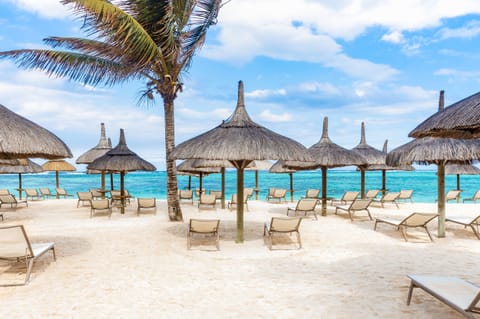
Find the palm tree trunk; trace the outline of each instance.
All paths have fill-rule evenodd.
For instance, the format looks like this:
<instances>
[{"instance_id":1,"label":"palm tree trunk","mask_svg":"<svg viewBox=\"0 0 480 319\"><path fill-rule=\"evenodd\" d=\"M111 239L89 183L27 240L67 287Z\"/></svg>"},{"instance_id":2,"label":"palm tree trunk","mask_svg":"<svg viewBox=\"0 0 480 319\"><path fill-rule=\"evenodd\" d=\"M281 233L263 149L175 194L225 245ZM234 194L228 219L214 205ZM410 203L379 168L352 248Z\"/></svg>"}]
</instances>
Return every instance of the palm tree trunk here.
<instances>
[{"instance_id":1,"label":"palm tree trunk","mask_svg":"<svg viewBox=\"0 0 480 319\"><path fill-rule=\"evenodd\" d=\"M165 137L166 159L167 181L167 195L168 213L170 221L183 221L183 218L177 195L178 189L176 171L175 159L172 159L170 155L174 149L175 143L174 108L174 98L170 98L167 96L162 95L164 103L165 125Z\"/></svg>"}]
</instances>

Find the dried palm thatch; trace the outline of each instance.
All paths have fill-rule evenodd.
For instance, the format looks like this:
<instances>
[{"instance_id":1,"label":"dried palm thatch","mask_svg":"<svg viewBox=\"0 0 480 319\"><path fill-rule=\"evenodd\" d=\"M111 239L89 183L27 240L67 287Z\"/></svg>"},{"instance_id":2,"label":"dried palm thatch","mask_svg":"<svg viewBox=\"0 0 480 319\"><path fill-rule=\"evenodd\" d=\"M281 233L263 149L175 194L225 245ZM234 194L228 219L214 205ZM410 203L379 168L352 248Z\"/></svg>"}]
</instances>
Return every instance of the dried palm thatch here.
<instances>
[{"instance_id":1,"label":"dried palm thatch","mask_svg":"<svg viewBox=\"0 0 480 319\"><path fill-rule=\"evenodd\" d=\"M118 145L109 151L104 155L96 159L86 167L87 169L91 169L103 171L115 172L119 172L120 174L121 201L122 203L120 208L123 215L125 212L125 196L124 177L127 172L132 171L154 171L156 170L155 166L140 157L128 148L125 137L124 130L120 128L120 136Z\"/></svg>"},{"instance_id":2,"label":"dried palm thatch","mask_svg":"<svg viewBox=\"0 0 480 319\"><path fill-rule=\"evenodd\" d=\"M27 158L43 158L48 159L71 158L72 154L67 145L55 135L44 128L21 116L13 112L4 106L0 104L0 158L10 159Z\"/></svg>"},{"instance_id":3,"label":"dried palm thatch","mask_svg":"<svg viewBox=\"0 0 480 319\"><path fill-rule=\"evenodd\" d=\"M50 160L43 164L42 167L43 171L55 171L56 184L56 188L60 188L59 179L59 172L62 171L75 171L76 169L74 166L64 160ZM59 198L59 195L57 194L56 198Z\"/></svg>"},{"instance_id":4,"label":"dried palm thatch","mask_svg":"<svg viewBox=\"0 0 480 319\"><path fill-rule=\"evenodd\" d=\"M289 138L276 133L254 122L248 114L245 107L243 82L240 80L238 88L238 99L236 108L231 117L215 128L200 135L177 145L172 153L173 158L180 159L188 159L192 158L199 159L228 160L237 168L237 198L243 198L243 176L244 170L252 160L275 160L282 159L287 160L312 161L311 156L303 145ZM243 205L237 205L237 242L243 242Z\"/></svg>"},{"instance_id":5,"label":"dried palm thatch","mask_svg":"<svg viewBox=\"0 0 480 319\"><path fill-rule=\"evenodd\" d=\"M19 199L22 199L22 173L38 173L43 171L42 167L29 159L23 159L20 161L16 161L20 163L19 165L0 165L0 174L18 174L18 182L19 180L18 187Z\"/></svg>"},{"instance_id":6,"label":"dried palm thatch","mask_svg":"<svg viewBox=\"0 0 480 319\"><path fill-rule=\"evenodd\" d=\"M480 169L477 167L472 165L466 164L447 164L445 167L445 175L456 175L457 190L461 190L460 174L461 175L479 175L480 173ZM457 197L457 202L459 202L461 197Z\"/></svg>"},{"instance_id":7,"label":"dried palm thatch","mask_svg":"<svg viewBox=\"0 0 480 319\"><path fill-rule=\"evenodd\" d=\"M455 138L468 139L480 137L480 91L445 108L431 116L421 123L413 130L409 134L409 136L418 138L430 136L434 137ZM443 96L443 91L441 91L441 99Z\"/></svg>"},{"instance_id":8,"label":"dried palm thatch","mask_svg":"<svg viewBox=\"0 0 480 319\"><path fill-rule=\"evenodd\" d=\"M297 170L287 167L285 161L281 160L280 160L273 164L269 170L270 173L278 173L289 174L290 188L290 201L293 202L293 196L294 192L293 183L293 175L296 171Z\"/></svg>"},{"instance_id":9,"label":"dried palm thatch","mask_svg":"<svg viewBox=\"0 0 480 319\"><path fill-rule=\"evenodd\" d=\"M1 159L0 157L0 165L10 166L14 166L21 165L20 161L17 159Z\"/></svg>"},{"instance_id":10,"label":"dried palm thatch","mask_svg":"<svg viewBox=\"0 0 480 319\"><path fill-rule=\"evenodd\" d=\"M198 167L194 164L199 160L192 159L188 159L180 163L176 168L178 172L185 173L194 174L199 176L199 189L201 194L203 190L203 177L209 174L216 173L220 173L221 171L221 167Z\"/></svg>"},{"instance_id":11,"label":"dried palm thatch","mask_svg":"<svg viewBox=\"0 0 480 319\"><path fill-rule=\"evenodd\" d=\"M360 142L357 146L352 149L352 151L356 152L363 156L367 163L367 165L363 166L358 166L361 174L361 198L365 198L365 174L366 168L370 165L380 165L385 164L386 153L382 152L367 144L365 134L365 125L363 121L361 124L361 137Z\"/></svg>"},{"instance_id":12,"label":"dried palm thatch","mask_svg":"<svg viewBox=\"0 0 480 319\"><path fill-rule=\"evenodd\" d=\"M92 162L96 159L102 156L112 148L108 141L106 137L105 127L104 123L101 123L101 134L100 139L97 145L81 155L77 158L76 163L79 164L88 164Z\"/></svg>"}]
</instances>

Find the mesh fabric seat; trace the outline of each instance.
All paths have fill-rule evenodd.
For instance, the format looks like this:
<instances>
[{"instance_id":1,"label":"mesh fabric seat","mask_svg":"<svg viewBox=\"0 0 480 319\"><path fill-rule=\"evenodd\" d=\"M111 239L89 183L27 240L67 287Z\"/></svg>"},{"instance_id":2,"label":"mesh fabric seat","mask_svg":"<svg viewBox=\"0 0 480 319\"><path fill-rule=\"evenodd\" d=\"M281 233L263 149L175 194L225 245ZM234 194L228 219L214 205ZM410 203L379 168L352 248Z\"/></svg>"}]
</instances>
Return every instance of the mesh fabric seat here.
<instances>
[{"instance_id":1,"label":"mesh fabric seat","mask_svg":"<svg viewBox=\"0 0 480 319\"><path fill-rule=\"evenodd\" d=\"M380 192L380 190L368 190L365 195L365 199L372 199L372 200L376 198Z\"/></svg>"},{"instance_id":2,"label":"mesh fabric seat","mask_svg":"<svg viewBox=\"0 0 480 319\"><path fill-rule=\"evenodd\" d=\"M413 202L412 198L413 192L413 190L400 190L399 195L397 199L397 201L400 200L406 201L409 200L412 204Z\"/></svg>"},{"instance_id":3,"label":"mesh fabric seat","mask_svg":"<svg viewBox=\"0 0 480 319\"><path fill-rule=\"evenodd\" d=\"M372 202L372 199L356 199L349 205L337 205L335 210L335 214L336 214L340 211L344 211L348 213L350 219L353 221L354 214L358 212L362 212L362 211L367 213L370 220L372 220L372 218L370 212L368 208Z\"/></svg>"},{"instance_id":4,"label":"mesh fabric seat","mask_svg":"<svg viewBox=\"0 0 480 319\"><path fill-rule=\"evenodd\" d=\"M187 248L190 249L191 247L191 241L194 234L203 235L212 235L215 241L216 250L220 250L219 245L219 230L220 220L216 219L209 220L203 219L190 219L188 227L187 240Z\"/></svg>"},{"instance_id":5,"label":"mesh fabric seat","mask_svg":"<svg viewBox=\"0 0 480 319\"><path fill-rule=\"evenodd\" d=\"M299 231L300 224L302 219L301 218L279 217L272 217L270 223L264 223L264 237L267 236L269 240L269 248L272 249L273 247L273 239L274 235L285 234L290 234L295 233L297 241L298 249L302 248L301 237Z\"/></svg>"},{"instance_id":6,"label":"mesh fabric seat","mask_svg":"<svg viewBox=\"0 0 480 319\"><path fill-rule=\"evenodd\" d=\"M215 195L207 194L201 194L198 204L198 208L210 207L215 209L216 207L216 199Z\"/></svg>"},{"instance_id":7,"label":"mesh fabric seat","mask_svg":"<svg viewBox=\"0 0 480 319\"><path fill-rule=\"evenodd\" d=\"M82 203L82 206L91 206L91 201L93 198L93 196L91 192L77 192L78 201L77 202L77 209Z\"/></svg>"},{"instance_id":8,"label":"mesh fabric seat","mask_svg":"<svg viewBox=\"0 0 480 319\"><path fill-rule=\"evenodd\" d=\"M379 200L375 200L373 201L380 204L382 208L386 205L384 204L395 204L395 205L398 209L399 207L397 200L400 194L399 192L391 192L384 194Z\"/></svg>"},{"instance_id":9,"label":"mesh fabric seat","mask_svg":"<svg viewBox=\"0 0 480 319\"><path fill-rule=\"evenodd\" d=\"M66 193L68 192L63 188L56 188L56 193L58 198L59 197L61 196L65 198L69 197L73 197L73 194Z\"/></svg>"},{"instance_id":10,"label":"mesh fabric seat","mask_svg":"<svg viewBox=\"0 0 480 319\"><path fill-rule=\"evenodd\" d=\"M139 215L142 209L145 210L153 210L153 211L156 216L156 208L157 210L156 202L156 198L138 198L137 201L137 215Z\"/></svg>"},{"instance_id":11,"label":"mesh fabric seat","mask_svg":"<svg viewBox=\"0 0 480 319\"><path fill-rule=\"evenodd\" d=\"M90 218L91 217L93 217L98 211L105 212L108 214L109 218L111 217L112 212L112 208L108 199L97 199L95 200L91 200Z\"/></svg>"},{"instance_id":12,"label":"mesh fabric seat","mask_svg":"<svg viewBox=\"0 0 480 319\"><path fill-rule=\"evenodd\" d=\"M187 200L191 202L193 206L193 191L191 190L179 190L178 193L178 197L180 201L185 200Z\"/></svg>"},{"instance_id":13,"label":"mesh fabric seat","mask_svg":"<svg viewBox=\"0 0 480 319\"><path fill-rule=\"evenodd\" d=\"M340 199L331 199L331 204L332 206L338 203L342 205L344 205L353 202L358 197L359 193L358 191L348 191L344 193Z\"/></svg>"},{"instance_id":14,"label":"mesh fabric seat","mask_svg":"<svg viewBox=\"0 0 480 319\"><path fill-rule=\"evenodd\" d=\"M427 227L427 224L438 216L438 214L422 213L413 213L401 220L396 220L384 219L376 218L374 226L375 231L378 223L385 223L393 226L400 230L403 236L405 241L408 241L406 229L409 228L423 228L426 232L430 240L430 241L434 241Z\"/></svg>"},{"instance_id":15,"label":"mesh fabric seat","mask_svg":"<svg viewBox=\"0 0 480 319\"><path fill-rule=\"evenodd\" d=\"M45 198L55 197L55 195L51 193L50 189L48 188L39 188L39 190L42 196Z\"/></svg>"},{"instance_id":16,"label":"mesh fabric seat","mask_svg":"<svg viewBox=\"0 0 480 319\"><path fill-rule=\"evenodd\" d=\"M0 208L4 205L10 205L10 208L15 208L15 210L18 206L18 204L25 204L26 207L28 207L28 203L27 200L17 200L13 194L7 194L5 195L0 195Z\"/></svg>"},{"instance_id":17,"label":"mesh fabric seat","mask_svg":"<svg viewBox=\"0 0 480 319\"><path fill-rule=\"evenodd\" d=\"M287 190L285 189L276 188L273 192L273 195L269 196L268 199L268 200L277 201L279 202L277 203L286 202L286 198Z\"/></svg>"},{"instance_id":18,"label":"mesh fabric seat","mask_svg":"<svg viewBox=\"0 0 480 319\"><path fill-rule=\"evenodd\" d=\"M237 194L233 194L231 199L232 200L228 202L227 206L229 209L233 209L238 203L238 198ZM246 195L244 192L244 202L243 200L244 205L248 212L248 201L249 197L247 193Z\"/></svg>"},{"instance_id":19,"label":"mesh fabric seat","mask_svg":"<svg viewBox=\"0 0 480 319\"><path fill-rule=\"evenodd\" d=\"M309 189L306 192L306 196L305 194L304 198L314 199L318 199L319 198L320 190L318 189Z\"/></svg>"},{"instance_id":20,"label":"mesh fabric seat","mask_svg":"<svg viewBox=\"0 0 480 319\"><path fill-rule=\"evenodd\" d=\"M473 218L463 217L454 217L452 216L445 219L446 222L452 222L458 224L459 224L465 227L470 227L477 238L478 239L480 240L480 234L478 228L480 224L480 215L477 216Z\"/></svg>"},{"instance_id":21,"label":"mesh fabric seat","mask_svg":"<svg viewBox=\"0 0 480 319\"><path fill-rule=\"evenodd\" d=\"M303 198L298 201L296 207L294 208L287 208L287 217L290 211L294 212L294 214L299 213L303 213L305 217L309 212L313 213L315 219L318 219L315 210L316 207L318 202L318 199L310 198Z\"/></svg>"},{"instance_id":22,"label":"mesh fabric seat","mask_svg":"<svg viewBox=\"0 0 480 319\"><path fill-rule=\"evenodd\" d=\"M27 200L39 200L43 199L43 197L37 190L37 189L32 188L34 189L25 189L26 199Z\"/></svg>"}]
</instances>

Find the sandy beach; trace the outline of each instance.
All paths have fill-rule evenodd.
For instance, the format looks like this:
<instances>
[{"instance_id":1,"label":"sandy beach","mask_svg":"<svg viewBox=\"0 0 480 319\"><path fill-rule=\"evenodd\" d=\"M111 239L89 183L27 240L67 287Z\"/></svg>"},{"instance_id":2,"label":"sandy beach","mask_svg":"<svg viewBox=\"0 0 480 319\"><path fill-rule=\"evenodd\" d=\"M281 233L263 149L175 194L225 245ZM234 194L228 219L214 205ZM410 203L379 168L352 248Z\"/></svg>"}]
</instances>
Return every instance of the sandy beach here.
<instances>
[{"instance_id":1,"label":"sandy beach","mask_svg":"<svg viewBox=\"0 0 480 319\"><path fill-rule=\"evenodd\" d=\"M115 209L111 219L102 215L89 218L89 207L76 208L76 199L35 201L15 212L3 209L5 220L1 225L23 224L32 242L55 242L58 261L54 262L49 252L35 263L30 284L26 286L0 288L0 318L373 318L462 318L462 316L420 290L415 290L411 306L405 304L409 282L407 274L456 275L480 284L478 265L480 244L471 231L448 223L446 238L436 238L436 220L429 226L435 241L430 243L426 234L420 230L409 230L411 242L404 242L400 232L386 225L380 225L378 231L373 231L373 222L363 217L351 222L346 215L334 215L331 209L327 217L303 220L300 227L304 249L269 250L263 239L263 224L273 216L284 216L290 204L273 204L262 201L251 201L245 216L245 243L235 244L235 212L221 209L199 211L195 205L182 204L185 222L169 222L166 213L166 201L159 201L157 215L149 214L136 215L136 203L132 203L123 216ZM207 245L194 245L192 250L186 250L186 231L189 218L221 218L220 251L207 251L215 247ZM372 208L372 216L399 218L414 211L435 212L435 204L401 204L400 208ZM23 281L25 269L2 261L0 267L2 283L13 280ZM447 204L447 214L474 216L478 209L474 204ZM287 242L281 248L295 248Z\"/></svg>"}]
</instances>

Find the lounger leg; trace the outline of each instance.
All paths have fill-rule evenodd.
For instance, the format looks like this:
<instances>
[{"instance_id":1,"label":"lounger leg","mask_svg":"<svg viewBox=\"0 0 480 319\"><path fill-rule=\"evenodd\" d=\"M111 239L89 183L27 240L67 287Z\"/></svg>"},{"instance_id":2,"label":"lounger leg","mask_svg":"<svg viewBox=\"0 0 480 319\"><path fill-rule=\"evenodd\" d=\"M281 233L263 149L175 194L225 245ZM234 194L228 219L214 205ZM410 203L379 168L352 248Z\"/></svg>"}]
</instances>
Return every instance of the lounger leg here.
<instances>
[{"instance_id":1,"label":"lounger leg","mask_svg":"<svg viewBox=\"0 0 480 319\"><path fill-rule=\"evenodd\" d=\"M216 244L217 250L220 250L219 245L219 233L217 230L216 235Z\"/></svg>"},{"instance_id":2,"label":"lounger leg","mask_svg":"<svg viewBox=\"0 0 480 319\"><path fill-rule=\"evenodd\" d=\"M399 226L401 232L403 236L405 241L408 242L406 231L405 227L400 226L400 228Z\"/></svg>"},{"instance_id":3,"label":"lounger leg","mask_svg":"<svg viewBox=\"0 0 480 319\"><path fill-rule=\"evenodd\" d=\"M191 247L191 233L189 232L187 236L187 249L190 249Z\"/></svg>"},{"instance_id":4,"label":"lounger leg","mask_svg":"<svg viewBox=\"0 0 480 319\"><path fill-rule=\"evenodd\" d=\"M52 252L54 261L56 261L56 255L55 248L53 247L51 248Z\"/></svg>"},{"instance_id":5,"label":"lounger leg","mask_svg":"<svg viewBox=\"0 0 480 319\"><path fill-rule=\"evenodd\" d=\"M298 242L299 244L299 249L303 248L302 247L302 243L300 235L301 234L297 231L296 233Z\"/></svg>"},{"instance_id":6,"label":"lounger leg","mask_svg":"<svg viewBox=\"0 0 480 319\"><path fill-rule=\"evenodd\" d=\"M407 305L410 305L411 300L413 291L413 288L415 288L414 282L412 281L411 281L408 294L407 299Z\"/></svg>"},{"instance_id":7,"label":"lounger leg","mask_svg":"<svg viewBox=\"0 0 480 319\"><path fill-rule=\"evenodd\" d=\"M470 225L472 230L477 238L478 239L480 240L480 235L476 229L475 229L474 225Z\"/></svg>"},{"instance_id":8,"label":"lounger leg","mask_svg":"<svg viewBox=\"0 0 480 319\"><path fill-rule=\"evenodd\" d=\"M376 231L378 220L375 220L374 227L374 231Z\"/></svg>"},{"instance_id":9,"label":"lounger leg","mask_svg":"<svg viewBox=\"0 0 480 319\"><path fill-rule=\"evenodd\" d=\"M25 281L25 285L29 282L31 271L33 267L33 258L30 258L28 261L27 271Z\"/></svg>"},{"instance_id":10,"label":"lounger leg","mask_svg":"<svg viewBox=\"0 0 480 319\"><path fill-rule=\"evenodd\" d=\"M366 210L368 214L369 219L372 220L373 220L371 215L368 209L366 209Z\"/></svg>"},{"instance_id":11,"label":"lounger leg","mask_svg":"<svg viewBox=\"0 0 480 319\"><path fill-rule=\"evenodd\" d=\"M430 239L431 242L433 242L433 239L426 225L422 227L425 229L425 230Z\"/></svg>"}]
</instances>

